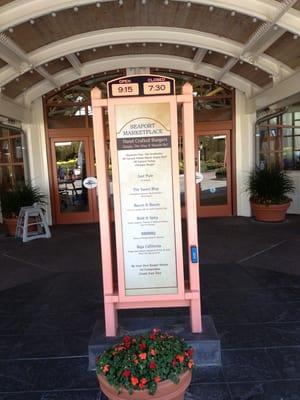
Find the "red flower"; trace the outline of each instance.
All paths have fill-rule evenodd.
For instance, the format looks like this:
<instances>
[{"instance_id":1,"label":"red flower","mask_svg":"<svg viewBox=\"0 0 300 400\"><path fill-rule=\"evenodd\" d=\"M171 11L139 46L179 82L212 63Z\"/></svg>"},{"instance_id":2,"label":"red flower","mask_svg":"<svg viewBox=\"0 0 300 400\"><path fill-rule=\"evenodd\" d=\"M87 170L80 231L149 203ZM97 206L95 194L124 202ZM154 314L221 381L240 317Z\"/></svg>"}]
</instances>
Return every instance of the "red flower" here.
<instances>
[{"instance_id":1,"label":"red flower","mask_svg":"<svg viewBox=\"0 0 300 400\"><path fill-rule=\"evenodd\" d=\"M123 339L124 345L126 349L130 348L131 346L131 337L129 336L125 336Z\"/></svg>"},{"instance_id":2,"label":"red flower","mask_svg":"<svg viewBox=\"0 0 300 400\"><path fill-rule=\"evenodd\" d=\"M139 354L139 358L142 360L145 360L147 357L147 353L144 352L144 353Z\"/></svg>"},{"instance_id":3,"label":"red flower","mask_svg":"<svg viewBox=\"0 0 300 400\"><path fill-rule=\"evenodd\" d=\"M180 362L181 364L184 360L184 356L182 355L176 355L176 360Z\"/></svg>"},{"instance_id":4,"label":"red flower","mask_svg":"<svg viewBox=\"0 0 300 400\"><path fill-rule=\"evenodd\" d=\"M106 374L108 372L110 368L109 364L105 364L102 369L102 371Z\"/></svg>"},{"instance_id":5,"label":"red flower","mask_svg":"<svg viewBox=\"0 0 300 400\"><path fill-rule=\"evenodd\" d=\"M151 369L155 369L156 367L156 363L153 361L152 360L149 364L149 368Z\"/></svg>"},{"instance_id":6,"label":"red flower","mask_svg":"<svg viewBox=\"0 0 300 400\"><path fill-rule=\"evenodd\" d=\"M193 350L190 348L186 351L186 355L190 357L192 357L193 353Z\"/></svg>"},{"instance_id":7,"label":"red flower","mask_svg":"<svg viewBox=\"0 0 300 400\"><path fill-rule=\"evenodd\" d=\"M141 378L139 385L139 388L142 389L143 389L145 385L148 381L146 378Z\"/></svg>"},{"instance_id":8,"label":"red flower","mask_svg":"<svg viewBox=\"0 0 300 400\"><path fill-rule=\"evenodd\" d=\"M142 351L146 350L147 346L145 342L143 342L139 344L139 349Z\"/></svg>"},{"instance_id":9,"label":"red flower","mask_svg":"<svg viewBox=\"0 0 300 400\"><path fill-rule=\"evenodd\" d=\"M151 355L154 356L156 355L156 350L155 349L151 349L150 352Z\"/></svg>"},{"instance_id":10,"label":"red flower","mask_svg":"<svg viewBox=\"0 0 300 400\"><path fill-rule=\"evenodd\" d=\"M154 380L156 383L160 382L161 379L160 376L156 376L155 378L154 376Z\"/></svg>"},{"instance_id":11,"label":"red flower","mask_svg":"<svg viewBox=\"0 0 300 400\"><path fill-rule=\"evenodd\" d=\"M137 377L133 376L131 378L131 382L133 386L135 386L139 383L139 379Z\"/></svg>"},{"instance_id":12,"label":"red flower","mask_svg":"<svg viewBox=\"0 0 300 400\"><path fill-rule=\"evenodd\" d=\"M194 365L194 363L192 359L190 360L189 360L188 364L188 368L190 368L191 369Z\"/></svg>"},{"instance_id":13,"label":"red flower","mask_svg":"<svg viewBox=\"0 0 300 400\"><path fill-rule=\"evenodd\" d=\"M127 378L131 375L131 371L127 369L125 370L124 370L122 375L126 378Z\"/></svg>"}]
</instances>

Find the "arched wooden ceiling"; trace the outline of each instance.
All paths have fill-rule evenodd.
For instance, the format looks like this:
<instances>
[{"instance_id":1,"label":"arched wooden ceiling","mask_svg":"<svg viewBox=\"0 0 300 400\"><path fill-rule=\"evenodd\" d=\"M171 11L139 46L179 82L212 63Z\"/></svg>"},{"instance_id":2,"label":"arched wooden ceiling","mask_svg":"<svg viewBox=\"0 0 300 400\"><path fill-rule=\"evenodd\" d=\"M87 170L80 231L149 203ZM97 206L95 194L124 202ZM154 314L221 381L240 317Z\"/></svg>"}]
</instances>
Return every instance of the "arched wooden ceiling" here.
<instances>
[{"instance_id":1,"label":"arched wooden ceiling","mask_svg":"<svg viewBox=\"0 0 300 400\"><path fill-rule=\"evenodd\" d=\"M170 68L200 74L240 89L250 96L267 88L294 74L300 67L300 0L272 0L193 0L104 0L100 1L78 0L26 0L0 0L0 81L1 93L20 102L29 103L37 97L74 79L102 71L130 67L147 67Z\"/></svg>"}]
</instances>

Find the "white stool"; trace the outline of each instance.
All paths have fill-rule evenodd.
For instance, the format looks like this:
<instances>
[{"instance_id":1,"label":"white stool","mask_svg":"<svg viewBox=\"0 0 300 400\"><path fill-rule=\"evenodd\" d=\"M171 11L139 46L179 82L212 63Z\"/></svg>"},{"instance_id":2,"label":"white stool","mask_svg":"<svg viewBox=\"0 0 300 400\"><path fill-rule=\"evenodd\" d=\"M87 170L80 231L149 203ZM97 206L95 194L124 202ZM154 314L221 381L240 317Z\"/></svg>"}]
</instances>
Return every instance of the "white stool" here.
<instances>
[{"instance_id":1,"label":"white stool","mask_svg":"<svg viewBox=\"0 0 300 400\"><path fill-rule=\"evenodd\" d=\"M35 204L32 206L26 207L22 207L20 210L17 222L16 233L16 238L21 238L25 242L36 239L41 238L50 238L51 236L50 230L45 217L44 213L42 209L39 205ZM31 232L29 227L35 227Z\"/></svg>"}]
</instances>

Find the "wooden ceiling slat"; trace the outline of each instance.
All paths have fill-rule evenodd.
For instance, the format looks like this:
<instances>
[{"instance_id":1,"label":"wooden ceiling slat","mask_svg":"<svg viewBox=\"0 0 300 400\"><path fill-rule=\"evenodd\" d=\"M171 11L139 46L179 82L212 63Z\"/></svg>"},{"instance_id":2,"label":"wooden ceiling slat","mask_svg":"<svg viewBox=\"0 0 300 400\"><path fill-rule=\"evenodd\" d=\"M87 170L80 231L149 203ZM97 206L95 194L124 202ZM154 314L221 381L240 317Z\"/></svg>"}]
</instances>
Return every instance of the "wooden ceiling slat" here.
<instances>
[{"instance_id":1,"label":"wooden ceiling slat","mask_svg":"<svg viewBox=\"0 0 300 400\"><path fill-rule=\"evenodd\" d=\"M249 80L257 85L261 87L263 87L272 82L272 79L266 72L259 69L256 70L254 66L248 63L243 62L245 63L242 64L238 63L231 69L231 72L241 76Z\"/></svg>"},{"instance_id":2,"label":"wooden ceiling slat","mask_svg":"<svg viewBox=\"0 0 300 400\"><path fill-rule=\"evenodd\" d=\"M128 48L125 44L119 45L114 45L112 49L107 46L96 48L96 53L91 49L80 52L80 54L78 57L81 63L85 63L96 59L109 57L113 56L117 56L137 54L164 54L177 56L192 59L194 55L194 52L191 47L187 46L181 46L177 49L175 45L165 44L161 47L158 43L146 43L146 47L141 43L133 43Z\"/></svg>"},{"instance_id":3,"label":"wooden ceiling slat","mask_svg":"<svg viewBox=\"0 0 300 400\"><path fill-rule=\"evenodd\" d=\"M300 39L294 39L293 34L287 32L282 36L271 46L264 52L272 57L274 57L286 64L292 68L296 68L300 66Z\"/></svg>"},{"instance_id":4,"label":"wooden ceiling slat","mask_svg":"<svg viewBox=\"0 0 300 400\"><path fill-rule=\"evenodd\" d=\"M224 67L230 57L229 57L226 59L223 54L212 52L210 55L208 51L203 60L204 63L206 63L214 65L219 67L222 68Z\"/></svg>"},{"instance_id":5,"label":"wooden ceiling slat","mask_svg":"<svg viewBox=\"0 0 300 400\"><path fill-rule=\"evenodd\" d=\"M59 59L56 59L49 62L45 65L44 66L44 67L49 74L53 75L63 70L71 67L71 66L67 59L65 57L63 60Z\"/></svg>"},{"instance_id":6,"label":"wooden ceiling slat","mask_svg":"<svg viewBox=\"0 0 300 400\"><path fill-rule=\"evenodd\" d=\"M5 94L9 97L14 98L16 97L23 92L24 89L27 89L44 79L42 76L35 71L32 73L29 71L19 77L18 80L14 80L5 85Z\"/></svg>"},{"instance_id":7,"label":"wooden ceiling slat","mask_svg":"<svg viewBox=\"0 0 300 400\"><path fill-rule=\"evenodd\" d=\"M152 0L143 5L140 0L126 0L121 8L117 2L105 2L97 9L95 3L79 7L78 13L71 8L57 12L55 19L49 14L36 19L33 25L27 22L14 27L14 32L7 32L8 36L18 44L24 51L29 52L47 44L78 34L95 30L120 27L143 26L161 26L194 29L222 36L244 43L260 24L260 22L253 23L251 17L239 14L232 17L230 11L215 7L212 13L206 5L193 4L188 8L184 2L170 1L167 6L160 0Z\"/></svg>"}]
</instances>

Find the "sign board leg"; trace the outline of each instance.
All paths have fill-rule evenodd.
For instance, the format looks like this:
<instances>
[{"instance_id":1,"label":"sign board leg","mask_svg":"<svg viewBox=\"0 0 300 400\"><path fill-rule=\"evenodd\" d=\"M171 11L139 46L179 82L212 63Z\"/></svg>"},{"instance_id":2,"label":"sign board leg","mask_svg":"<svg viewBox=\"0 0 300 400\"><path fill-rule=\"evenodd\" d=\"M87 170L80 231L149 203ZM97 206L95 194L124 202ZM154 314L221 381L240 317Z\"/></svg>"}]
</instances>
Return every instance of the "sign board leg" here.
<instances>
[{"instance_id":1,"label":"sign board leg","mask_svg":"<svg viewBox=\"0 0 300 400\"><path fill-rule=\"evenodd\" d=\"M117 335L118 321L117 311L114 303L107 302L106 301L104 305L105 317L105 328L106 336L110 337L114 337Z\"/></svg>"}]
</instances>

